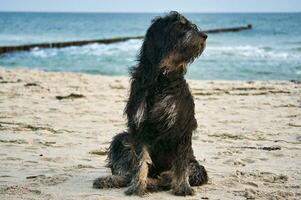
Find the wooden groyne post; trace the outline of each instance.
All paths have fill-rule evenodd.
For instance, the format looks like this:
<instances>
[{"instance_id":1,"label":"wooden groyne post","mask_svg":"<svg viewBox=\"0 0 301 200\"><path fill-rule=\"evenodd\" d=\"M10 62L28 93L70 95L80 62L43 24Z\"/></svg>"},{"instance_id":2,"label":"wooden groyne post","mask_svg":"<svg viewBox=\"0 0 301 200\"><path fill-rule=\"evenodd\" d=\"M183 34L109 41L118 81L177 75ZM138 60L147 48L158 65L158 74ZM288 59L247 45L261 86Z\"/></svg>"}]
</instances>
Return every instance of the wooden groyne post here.
<instances>
[{"instance_id":1,"label":"wooden groyne post","mask_svg":"<svg viewBox=\"0 0 301 200\"><path fill-rule=\"evenodd\" d=\"M236 27L230 28L214 29L204 31L204 32L209 33L215 33L230 32L238 32L240 31L252 29L252 25L250 24L249 24L246 26Z\"/></svg>"},{"instance_id":2,"label":"wooden groyne post","mask_svg":"<svg viewBox=\"0 0 301 200\"><path fill-rule=\"evenodd\" d=\"M0 46L0 55L3 54L12 52L23 51L28 51L34 48L62 48L72 46L81 46L94 43L104 44L108 44L120 42L124 42L131 39L142 39L145 37L141 36L136 36L132 37L124 37L105 39L87 40L77 41L57 42L49 43L45 43L29 44L25 45L7 46ZM235 32L252 29L252 25L248 24L247 26L228 28L215 29L207 30L203 31L206 33L214 33L231 32Z\"/></svg>"}]
</instances>

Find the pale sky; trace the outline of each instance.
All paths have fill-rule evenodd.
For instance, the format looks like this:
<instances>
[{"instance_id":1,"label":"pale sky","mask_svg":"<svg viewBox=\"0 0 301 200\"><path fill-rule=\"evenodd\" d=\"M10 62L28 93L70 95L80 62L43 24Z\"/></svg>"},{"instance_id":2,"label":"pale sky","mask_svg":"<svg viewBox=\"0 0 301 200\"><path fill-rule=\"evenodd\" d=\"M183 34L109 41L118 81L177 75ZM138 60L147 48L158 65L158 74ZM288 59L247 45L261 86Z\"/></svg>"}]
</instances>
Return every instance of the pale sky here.
<instances>
[{"instance_id":1,"label":"pale sky","mask_svg":"<svg viewBox=\"0 0 301 200\"><path fill-rule=\"evenodd\" d=\"M51 12L166 12L172 10L176 10L180 12L301 12L301 0L0 0L0 11L27 11L44 12L42 11Z\"/></svg>"}]
</instances>

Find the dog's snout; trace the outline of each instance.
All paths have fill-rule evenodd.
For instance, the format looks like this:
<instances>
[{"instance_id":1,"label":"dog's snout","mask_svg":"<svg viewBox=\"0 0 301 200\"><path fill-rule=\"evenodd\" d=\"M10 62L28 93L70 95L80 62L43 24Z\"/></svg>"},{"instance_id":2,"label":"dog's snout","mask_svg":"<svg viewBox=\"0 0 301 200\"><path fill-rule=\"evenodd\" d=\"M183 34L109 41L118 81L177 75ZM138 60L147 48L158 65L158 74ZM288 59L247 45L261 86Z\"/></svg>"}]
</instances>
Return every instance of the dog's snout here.
<instances>
[{"instance_id":1,"label":"dog's snout","mask_svg":"<svg viewBox=\"0 0 301 200\"><path fill-rule=\"evenodd\" d=\"M205 32L199 31L199 36L205 40L206 40L208 36L206 35L208 34L203 33Z\"/></svg>"}]
</instances>

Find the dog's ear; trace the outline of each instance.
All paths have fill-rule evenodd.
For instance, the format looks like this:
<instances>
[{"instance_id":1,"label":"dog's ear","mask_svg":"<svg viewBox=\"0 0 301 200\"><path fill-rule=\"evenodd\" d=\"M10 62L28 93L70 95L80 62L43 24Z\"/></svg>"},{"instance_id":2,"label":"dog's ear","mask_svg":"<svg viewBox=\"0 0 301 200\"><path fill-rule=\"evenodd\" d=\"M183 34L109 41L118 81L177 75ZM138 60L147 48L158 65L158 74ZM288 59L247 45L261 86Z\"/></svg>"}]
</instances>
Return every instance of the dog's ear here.
<instances>
[{"instance_id":1,"label":"dog's ear","mask_svg":"<svg viewBox=\"0 0 301 200\"><path fill-rule=\"evenodd\" d=\"M162 56L162 41L157 37L157 33L153 32L156 30L149 29L146 35L141 48L139 56L138 55L139 66L134 68L135 69L131 71L137 71L139 67L140 79L141 88L142 87L147 88L152 86L152 85L156 83L158 75L159 75L159 66Z\"/></svg>"},{"instance_id":2,"label":"dog's ear","mask_svg":"<svg viewBox=\"0 0 301 200\"><path fill-rule=\"evenodd\" d=\"M140 103L137 108L136 113L134 117L134 121L135 125L139 128L141 124L145 119L146 118L146 114L147 106L145 96L143 96L143 97L140 102Z\"/></svg>"},{"instance_id":3,"label":"dog's ear","mask_svg":"<svg viewBox=\"0 0 301 200\"><path fill-rule=\"evenodd\" d=\"M147 91L144 91L140 86L139 82L135 81L137 80L132 80L130 93L128 102L127 103L124 112L126 115L128 119L128 126L131 127L135 127L135 129L140 129L144 121L147 117L147 100L146 102L147 96Z\"/></svg>"},{"instance_id":4,"label":"dog's ear","mask_svg":"<svg viewBox=\"0 0 301 200\"><path fill-rule=\"evenodd\" d=\"M165 20L160 17L158 17L153 20L151 25L148 29L145 36L143 44L141 50L141 54L150 61L153 65L157 65L162 56L164 46L165 46L164 38Z\"/></svg>"}]
</instances>

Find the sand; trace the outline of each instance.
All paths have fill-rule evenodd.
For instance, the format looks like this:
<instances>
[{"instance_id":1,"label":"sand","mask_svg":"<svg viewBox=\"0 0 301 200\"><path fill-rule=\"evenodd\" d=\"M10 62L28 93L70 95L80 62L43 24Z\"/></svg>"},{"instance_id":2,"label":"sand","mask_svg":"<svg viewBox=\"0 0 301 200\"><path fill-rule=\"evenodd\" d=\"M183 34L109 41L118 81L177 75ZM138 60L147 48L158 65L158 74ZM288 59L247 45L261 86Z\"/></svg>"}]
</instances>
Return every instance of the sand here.
<instances>
[{"instance_id":1,"label":"sand","mask_svg":"<svg viewBox=\"0 0 301 200\"><path fill-rule=\"evenodd\" d=\"M106 157L105 152L113 136L126 128L123 112L128 92L128 78L68 73L45 72L25 69L9 70L0 67L0 199L122 199L141 199L137 197L128 197L124 195L124 189L113 189L99 190L91 188L93 179L110 174L110 170L104 167ZM196 116L199 126L193 137L193 146L197 159L207 168L210 178L209 184L195 188L197 195L185 199L300 199L301 193L301 81L188 81L195 98ZM169 192L148 194L144 199L184 199L183 197L175 197Z\"/></svg>"}]
</instances>

